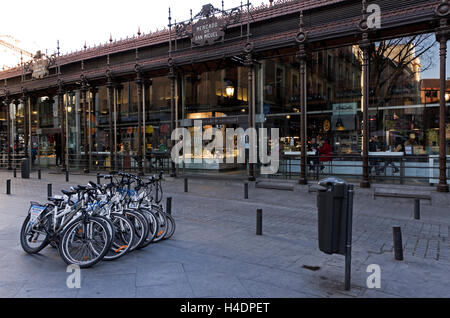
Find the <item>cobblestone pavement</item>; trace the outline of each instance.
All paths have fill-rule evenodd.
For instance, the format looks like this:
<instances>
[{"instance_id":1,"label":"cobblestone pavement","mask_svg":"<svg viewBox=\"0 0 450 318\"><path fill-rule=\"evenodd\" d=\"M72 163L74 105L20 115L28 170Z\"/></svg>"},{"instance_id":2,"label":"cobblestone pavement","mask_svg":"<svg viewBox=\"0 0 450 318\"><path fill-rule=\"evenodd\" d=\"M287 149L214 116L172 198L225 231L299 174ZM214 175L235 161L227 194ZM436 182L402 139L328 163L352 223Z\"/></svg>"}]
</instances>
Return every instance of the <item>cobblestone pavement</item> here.
<instances>
[{"instance_id":1,"label":"cobblestone pavement","mask_svg":"<svg viewBox=\"0 0 450 318\"><path fill-rule=\"evenodd\" d=\"M19 234L30 200L45 201L48 183L53 183L53 193L75 184L84 184L89 180L95 180L95 176L73 175L67 184L64 175L43 173L41 181L34 173L29 181L13 177L11 172L2 171L0 177L0 297L249 297L450 297L450 246L449 233L450 215L449 194L436 194L431 187L402 187L403 190L433 193L433 202L422 204L422 219L418 221L413 219L414 201L404 199L372 199L373 190L356 189L354 207L352 287L350 292L344 291L344 256L324 254L318 251L316 193L309 193L306 186L296 186L294 192L262 189L250 185L250 200L244 200L243 183L236 181L189 180L189 193L184 193L183 180L167 178L163 185L164 195L173 197L173 214L177 223L177 230L173 239L152 245L143 250L134 252L115 262L103 262L91 269L81 270L81 289L68 289L66 267L55 249L49 247L36 256L25 255L20 246ZM405 260L401 262L394 260L392 226L402 226ZM367 289L367 267L372 264L381 266L381 289ZM263 236L255 236L256 211L263 208L264 218ZM12 179L12 195L6 196L6 179Z\"/></svg>"}]
</instances>

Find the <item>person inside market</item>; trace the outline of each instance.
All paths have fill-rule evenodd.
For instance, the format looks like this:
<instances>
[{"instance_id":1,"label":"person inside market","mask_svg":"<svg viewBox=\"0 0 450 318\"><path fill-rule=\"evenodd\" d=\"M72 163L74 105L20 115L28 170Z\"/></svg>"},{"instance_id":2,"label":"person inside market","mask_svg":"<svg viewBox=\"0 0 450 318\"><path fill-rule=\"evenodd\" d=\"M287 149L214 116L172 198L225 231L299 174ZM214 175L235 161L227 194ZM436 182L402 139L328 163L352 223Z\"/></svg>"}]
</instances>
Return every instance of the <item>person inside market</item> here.
<instances>
[{"instance_id":1,"label":"person inside market","mask_svg":"<svg viewBox=\"0 0 450 318\"><path fill-rule=\"evenodd\" d=\"M313 137L308 143L308 150L309 152L313 152L315 153L313 157L310 158L309 163L309 170L312 171L317 167L319 163L318 152L318 148L319 146L317 142L317 138L315 138Z\"/></svg>"},{"instance_id":2,"label":"person inside market","mask_svg":"<svg viewBox=\"0 0 450 318\"><path fill-rule=\"evenodd\" d=\"M320 171L322 171L326 168L325 167L323 164L324 162L328 162L332 161L332 149L327 139L323 139L323 141L320 141L320 146L318 149L319 155Z\"/></svg>"}]
</instances>

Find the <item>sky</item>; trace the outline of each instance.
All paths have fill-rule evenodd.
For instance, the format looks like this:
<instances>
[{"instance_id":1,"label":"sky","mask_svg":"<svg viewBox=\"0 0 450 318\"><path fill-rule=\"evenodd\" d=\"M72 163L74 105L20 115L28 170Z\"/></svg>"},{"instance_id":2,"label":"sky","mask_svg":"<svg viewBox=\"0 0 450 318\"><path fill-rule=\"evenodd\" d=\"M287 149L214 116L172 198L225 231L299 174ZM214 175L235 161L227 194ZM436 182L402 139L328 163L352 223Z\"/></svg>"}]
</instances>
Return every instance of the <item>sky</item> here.
<instances>
[{"instance_id":1,"label":"sky","mask_svg":"<svg viewBox=\"0 0 450 318\"><path fill-rule=\"evenodd\" d=\"M50 54L57 48L57 40L60 40L61 52L68 52L82 49L86 40L87 46L108 42L110 35L115 39L130 37L137 34L139 26L142 33L147 33L152 30L161 29L168 25L168 8L171 7L173 20L184 21L190 18L191 7L194 15L198 13L204 4L211 3L217 8L222 8L222 0L192 0L188 1L178 0L81 0L74 1L66 0L2 0L1 6L2 16L0 20L0 35L8 34L24 42L24 45L30 45L34 42L41 48L44 53L46 48ZM240 6L241 0L225 0L225 8ZM258 0L253 4L269 3L268 0Z\"/></svg>"},{"instance_id":2,"label":"sky","mask_svg":"<svg viewBox=\"0 0 450 318\"><path fill-rule=\"evenodd\" d=\"M72 51L81 50L86 42L88 47L108 42L110 35L116 40L136 35L139 27L143 33L164 28L168 23L168 7L172 10L173 21L183 21L189 19L191 8L194 15L199 12L204 4L210 3L220 9L222 5L222 0L79 0L75 1L65 0L2 0L1 7L2 16L0 20L0 35L10 35L21 41L22 48L28 50L33 53L39 49L50 54L56 52L57 40L60 40L61 53L68 53ZM436 62L433 68L423 74L424 78L439 78L438 51L436 47ZM241 0L225 0L225 8L240 6ZM269 0L256 0L252 2L256 7L263 3L269 4ZM447 76L450 77L450 62L447 62Z\"/></svg>"}]
</instances>

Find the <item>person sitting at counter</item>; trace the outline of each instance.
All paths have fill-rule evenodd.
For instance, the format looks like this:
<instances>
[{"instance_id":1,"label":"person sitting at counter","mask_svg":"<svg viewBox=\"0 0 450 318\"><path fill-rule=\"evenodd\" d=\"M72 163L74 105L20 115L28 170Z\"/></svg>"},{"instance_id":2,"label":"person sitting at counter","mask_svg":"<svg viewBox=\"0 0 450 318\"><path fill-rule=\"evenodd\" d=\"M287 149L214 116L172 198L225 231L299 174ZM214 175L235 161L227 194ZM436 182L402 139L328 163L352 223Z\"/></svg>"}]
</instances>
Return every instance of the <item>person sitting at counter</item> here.
<instances>
[{"instance_id":1,"label":"person sitting at counter","mask_svg":"<svg viewBox=\"0 0 450 318\"><path fill-rule=\"evenodd\" d=\"M326 168L325 167L322 163L324 162L328 162L332 161L332 149L327 139L325 139L320 142L318 150L319 154L320 170L321 171L322 171Z\"/></svg>"},{"instance_id":2,"label":"person sitting at counter","mask_svg":"<svg viewBox=\"0 0 450 318\"><path fill-rule=\"evenodd\" d=\"M387 158L385 158L384 165L385 166L381 167L381 172L384 173L387 167L391 166L394 174L399 172L400 170L395 164L393 159L389 157ZM402 152L402 144L400 143L393 149L395 153L396 152ZM383 150L386 151L391 152L391 147L387 147L387 145L383 145Z\"/></svg>"},{"instance_id":3,"label":"person sitting at counter","mask_svg":"<svg viewBox=\"0 0 450 318\"><path fill-rule=\"evenodd\" d=\"M379 159L375 158L370 158L369 161L370 167L369 172L372 173L372 169L375 168L376 175L379 175L380 170L379 163ZM376 136L374 137L370 137L369 144L369 152L378 152L378 145L377 138Z\"/></svg>"},{"instance_id":4,"label":"person sitting at counter","mask_svg":"<svg viewBox=\"0 0 450 318\"><path fill-rule=\"evenodd\" d=\"M315 153L314 157L310 158L309 163L309 170L312 171L317 167L319 163L318 152L318 144L316 138L312 138L311 141L308 142L308 150L309 152L313 152Z\"/></svg>"},{"instance_id":5,"label":"person sitting at counter","mask_svg":"<svg viewBox=\"0 0 450 318\"><path fill-rule=\"evenodd\" d=\"M391 166L393 169L393 173L398 173L400 170L395 164L392 158L386 158L384 159L376 158L377 157L370 159L370 173L374 166L377 177L380 173L384 173L387 167ZM381 152L387 151L387 146L378 140L377 136L370 138L369 147L369 152L380 152L380 156L382 156ZM394 150L394 152L401 152L402 144L398 144ZM385 163L382 167L381 162Z\"/></svg>"}]
</instances>

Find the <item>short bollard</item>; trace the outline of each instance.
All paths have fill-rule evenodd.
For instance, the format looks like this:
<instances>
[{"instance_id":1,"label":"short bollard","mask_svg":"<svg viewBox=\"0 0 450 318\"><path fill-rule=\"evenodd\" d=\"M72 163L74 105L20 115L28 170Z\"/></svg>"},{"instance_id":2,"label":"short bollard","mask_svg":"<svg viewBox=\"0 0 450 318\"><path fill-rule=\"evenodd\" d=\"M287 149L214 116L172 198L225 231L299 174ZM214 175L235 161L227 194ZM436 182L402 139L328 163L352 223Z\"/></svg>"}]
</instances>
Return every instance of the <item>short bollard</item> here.
<instances>
[{"instance_id":1,"label":"short bollard","mask_svg":"<svg viewBox=\"0 0 450 318\"><path fill-rule=\"evenodd\" d=\"M168 197L166 203L166 213L170 215L172 214L172 197Z\"/></svg>"},{"instance_id":2,"label":"short bollard","mask_svg":"<svg viewBox=\"0 0 450 318\"><path fill-rule=\"evenodd\" d=\"M256 235L261 236L262 234L262 229L263 215L263 211L262 209L258 209L257 212L257 224Z\"/></svg>"},{"instance_id":3,"label":"short bollard","mask_svg":"<svg viewBox=\"0 0 450 318\"><path fill-rule=\"evenodd\" d=\"M244 199L249 199L249 184L246 182L244 185Z\"/></svg>"},{"instance_id":4,"label":"short bollard","mask_svg":"<svg viewBox=\"0 0 450 318\"><path fill-rule=\"evenodd\" d=\"M52 196L52 184L48 184L47 188L48 192L48 198L51 198Z\"/></svg>"},{"instance_id":5,"label":"short bollard","mask_svg":"<svg viewBox=\"0 0 450 318\"><path fill-rule=\"evenodd\" d=\"M160 202L159 197L159 186L156 186L156 190L155 199L158 204ZM162 198L161 199L162 201Z\"/></svg>"},{"instance_id":6,"label":"short bollard","mask_svg":"<svg viewBox=\"0 0 450 318\"><path fill-rule=\"evenodd\" d=\"M420 220L421 217L420 212L420 199L417 199L416 197L415 202L414 213L414 217L416 220Z\"/></svg>"},{"instance_id":7,"label":"short bollard","mask_svg":"<svg viewBox=\"0 0 450 318\"><path fill-rule=\"evenodd\" d=\"M186 177L184 180L184 192L187 193L188 193L188 180Z\"/></svg>"},{"instance_id":8,"label":"short bollard","mask_svg":"<svg viewBox=\"0 0 450 318\"><path fill-rule=\"evenodd\" d=\"M41 180L41 169L38 169L38 179Z\"/></svg>"},{"instance_id":9,"label":"short bollard","mask_svg":"<svg viewBox=\"0 0 450 318\"><path fill-rule=\"evenodd\" d=\"M65 173L66 177L66 182L69 182L69 172L67 169Z\"/></svg>"},{"instance_id":10,"label":"short bollard","mask_svg":"<svg viewBox=\"0 0 450 318\"><path fill-rule=\"evenodd\" d=\"M14 168L13 173L14 178L17 178L17 170L18 169Z\"/></svg>"},{"instance_id":11,"label":"short bollard","mask_svg":"<svg viewBox=\"0 0 450 318\"><path fill-rule=\"evenodd\" d=\"M7 195L11 195L11 181L12 180L8 179L6 185L6 193Z\"/></svg>"},{"instance_id":12,"label":"short bollard","mask_svg":"<svg viewBox=\"0 0 450 318\"><path fill-rule=\"evenodd\" d=\"M394 247L395 259L399 261L403 261L404 260L403 253L402 232L400 227L393 227L393 235Z\"/></svg>"},{"instance_id":13,"label":"short bollard","mask_svg":"<svg viewBox=\"0 0 450 318\"><path fill-rule=\"evenodd\" d=\"M101 179L100 174L97 174L97 184L101 184Z\"/></svg>"}]
</instances>

